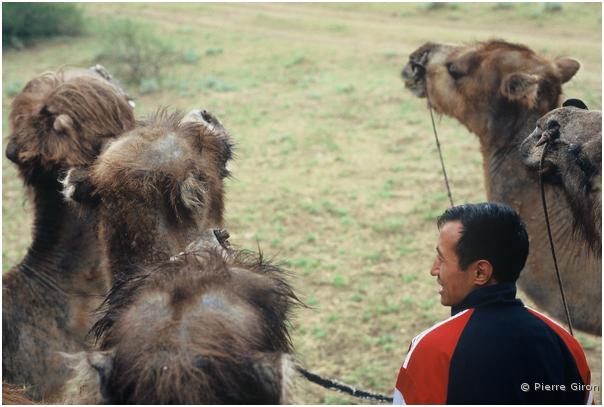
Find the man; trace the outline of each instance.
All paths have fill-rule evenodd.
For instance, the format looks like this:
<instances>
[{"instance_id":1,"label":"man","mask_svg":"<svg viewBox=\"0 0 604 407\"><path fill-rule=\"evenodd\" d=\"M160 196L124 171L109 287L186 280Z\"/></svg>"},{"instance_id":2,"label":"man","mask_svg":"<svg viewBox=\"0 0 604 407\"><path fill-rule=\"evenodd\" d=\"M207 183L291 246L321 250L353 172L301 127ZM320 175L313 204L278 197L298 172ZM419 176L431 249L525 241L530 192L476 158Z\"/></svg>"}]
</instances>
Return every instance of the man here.
<instances>
[{"instance_id":1,"label":"man","mask_svg":"<svg viewBox=\"0 0 604 407\"><path fill-rule=\"evenodd\" d=\"M531 404L535 403L558 404L592 403L589 368L582 349L578 342L554 321L527 307L517 298L515 283L526 261L529 243L525 227L516 212L506 205L495 203L461 205L448 209L437 221L439 232L436 255L430 274L436 277L442 305L451 307L451 318L437 324L414 338L399 373L394 394L394 404Z\"/></svg>"}]
</instances>

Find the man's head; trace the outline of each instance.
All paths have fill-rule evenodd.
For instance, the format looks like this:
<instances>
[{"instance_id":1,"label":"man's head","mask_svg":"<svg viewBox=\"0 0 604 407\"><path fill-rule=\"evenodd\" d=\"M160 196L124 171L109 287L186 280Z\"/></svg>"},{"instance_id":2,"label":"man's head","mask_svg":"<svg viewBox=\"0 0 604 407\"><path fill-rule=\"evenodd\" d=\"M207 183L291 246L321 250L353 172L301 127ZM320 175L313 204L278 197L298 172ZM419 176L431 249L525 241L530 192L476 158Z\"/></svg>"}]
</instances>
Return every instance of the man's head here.
<instances>
[{"instance_id":1,"label":"man's head","mask_svg":"<svg viewBox=\"0 0 604 407\"><path fill-rule=\"evenodd\" d=\"M442 287L440 291L441 303L446 306L458 305L471 291L482 286L506 282L515 282L524 266L528 253L528 236L521 219L513 209L501 203L481 203L460 205L446 210L438 219L439 237L436 249L437 254L430 272Z\"/></svg>"}]
</instances>

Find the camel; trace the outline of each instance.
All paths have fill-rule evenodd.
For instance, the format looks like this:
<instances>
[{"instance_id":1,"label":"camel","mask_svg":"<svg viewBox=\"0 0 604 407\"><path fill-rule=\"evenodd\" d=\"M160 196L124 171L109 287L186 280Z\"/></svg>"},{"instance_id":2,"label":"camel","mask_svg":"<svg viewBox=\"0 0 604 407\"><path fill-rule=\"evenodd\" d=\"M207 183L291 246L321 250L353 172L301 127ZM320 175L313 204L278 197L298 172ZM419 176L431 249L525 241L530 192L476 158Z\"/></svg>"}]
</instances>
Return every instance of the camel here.
<instances>
[{"instance_id":1,"label":"camel","mask_svg":"<svg viewBox=\"0 0 604 407\"><path fill-rule=\"evenodd\" d=\"M3 382L2 385L2 404L7 405L32 405L36 403L29 399L23 394L25 393L24 389L13 386L7 383Z\"/></svg>"},{"instance_id":2,"label":"camel","mask_svg":"<svg viewBox=\"0 0 604 407\"><path fill-rule=\"evenodd\" d=\"M53 401L67 377L68 370L56 351L74 351L87 349L86 336L93 323L89 313L98 307L109 287L109 279L99 268L100 254L93 227L93 215L79 217L64 201L58 179L63 177L67 168L92 162L106 141L133 127L135 122L129 97L117 85L96 69L86 70L70 70L43 74L29 81L21 92L13 101L9 118L10 134L6 150L7 157L17 165L18 172L33 199L34 219L32 242L25 257L3 277L2 314L3 318L2 358L3 380L18 387L26 387L25 395L35 400Z\"/></svg>"},{"instance_id":3,"label":"camel","mask_svg":"<svg viewBox=\"0 0 604 407\"><path fill-rule=\"evenodd\" d=\"M527 263L518 283L540 308L560 319L565 316L556 279L541 207L539 187L536 179L519 170L523 167L518 146L532 131L541 116L558 106L562 84L570 80L581 66L575 59L563 57L551 61L537 54L527 47L498 40L460 46L428 42L411 54L402 74L406 86L419 98L428 96L431 106L438 112L455 118L478 136L482 154L487 197L490 201L503 202L515 208L525 222L530 238L530 251ZM559 191L548 188L547 201L552 203L550 209L554 238L559 249L558 259L573 321L577 328L592 333L601 334L601 262L589 254L580 240L576 239L571 231L572 210Z\"/></svg>"},{"instance_id":4,"label":"camel","mask_svg":"<svg viewBox=\"0 0 604 407\"><path fill-rule=\"evenodd\" d=\"M287 402L292 365L291 348L286 322L290 308L297 300L281 271L256 256L229 249L221 237L207 228L221 227L223 213L223 179L229 174L226 165L231 156L231 143L228 133L216 118L206 111L194 111L185 117L162 111L109 145L92 167L71 169L64 181L65 196L85 211L98 211L98 228L108 271L113 275L113 286L100 311L101 315L93 330L99 345L98 351L68 355L76 372L68 384L64 401L71 403L93 402L100 403L254 404Z\"/></svg>"},{"instance_id":5,"label":"camel","mask_svg":"<svg viewBox=\"0 0 604 407\"><path fill-rule=\"evenodd\" d=\"M93 330L101 347L97 351L69 355L75 371L74 377L66 386L65 403L152 404L270 404L291 403L292 378L295 368L286 321L291 308L298 301L281 270L253 254L231 249L215 237L210 245L210 239L202 236L182 253L167 261L144 267L124 275L114 285L102 309L102 316ZM209 235L215 236L211 229Z\"/></svg>"},{"instance_id":6,"label":"camel","mask_svg":"<svg viewBox=\"0 0 604 407\"><path fill-rule=\"evenodd\" d=\"M183 251L189 243L198 237L199 231L212 227L221 227L223 222L224 202L223 180L229 175L227 164L232 156L232 144L229 133L215 117L206 111L194 110L184 117L178 112L170 114L162 109L108 145L93 165L76 167L69 170L63 182L63 190L66 200L73 202L82 213L96 213L99 217L98 234L103 260L102 268L112 277L140 264L150 264L165 260L175 253Z\"/></svg>"},{"instance_id":7,"label":"camel","mask_svg":"<svg viewBox=\"0 0 604 407\"><path fill-rule=\"evenodd\" d=\"M553 110L538 120L536 129L524 140L520 147L524 164L536 176L544 148L544 143L549 142L544 159L542 173L545 183L561 188L573 214L573 225L575 230L586 242L593 254L601 258L601 204L602 116L600 111L588 111L585 105L572 100L564 103L563 107Z\"/></svg>"}]
</instances>

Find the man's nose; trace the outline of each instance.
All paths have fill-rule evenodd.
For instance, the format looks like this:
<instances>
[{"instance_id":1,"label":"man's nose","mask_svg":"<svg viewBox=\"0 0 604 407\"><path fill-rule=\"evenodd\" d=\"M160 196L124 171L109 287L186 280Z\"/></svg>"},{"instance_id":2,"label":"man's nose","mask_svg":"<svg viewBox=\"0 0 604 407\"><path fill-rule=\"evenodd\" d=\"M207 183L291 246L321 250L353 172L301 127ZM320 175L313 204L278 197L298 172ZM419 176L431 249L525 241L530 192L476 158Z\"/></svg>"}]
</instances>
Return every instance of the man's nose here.
<instances>
[{"instance_id":1,"label":"man's nose","mask_svg":"<svg viewBox=\"0 0 604 407\"><path fill-rule=\"evenodd\" d=\"M440 268L439 260L436 257L435 260L434 260L430 270L430 274L433 276L438 276Z\"/></svg>"}]
</instances>

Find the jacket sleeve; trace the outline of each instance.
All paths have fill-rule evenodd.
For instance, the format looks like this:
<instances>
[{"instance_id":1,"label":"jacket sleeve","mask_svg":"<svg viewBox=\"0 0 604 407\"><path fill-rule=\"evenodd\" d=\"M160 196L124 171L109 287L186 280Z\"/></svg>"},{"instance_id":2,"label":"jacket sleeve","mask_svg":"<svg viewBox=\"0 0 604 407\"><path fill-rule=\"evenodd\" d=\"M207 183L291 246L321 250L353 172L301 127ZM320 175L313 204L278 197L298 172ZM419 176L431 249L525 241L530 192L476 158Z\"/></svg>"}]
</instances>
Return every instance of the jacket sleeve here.
<instances>
[{"instance_id":1,"label":"jacket sleeve","mask_svg":"<svg viewBox=\"0 0 604 407\"><path fill-rule=\"evenodd\" d=\"M398 376L393 398L396 404L445 404L447 400L450 361L462 331L474 310L470 309L438 324L414 338Z\"/></svg>"},{"instance_id":2,"label":"jacket sleeve","mask_svg":"<svg viewBox=\"0 0 604 407\"><path fill-rule=\"evenodd\" d=\"M530 308L526 307L528 311L539 318L548 325L551 329L555 331L559 337L563 340L569 351L573 357L584 385L586 385L585 396L585 404L595 404L591 387L591 372L585 355L583 349L578 341L572 336L561 326L557 323L544 315Z\"/></svg>"}]
</instances>

